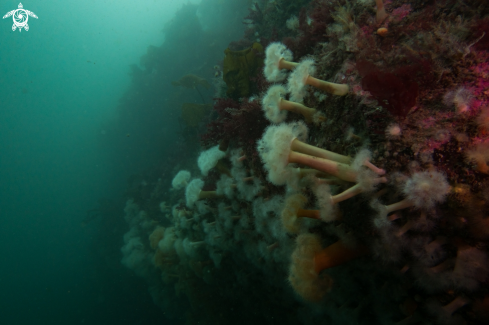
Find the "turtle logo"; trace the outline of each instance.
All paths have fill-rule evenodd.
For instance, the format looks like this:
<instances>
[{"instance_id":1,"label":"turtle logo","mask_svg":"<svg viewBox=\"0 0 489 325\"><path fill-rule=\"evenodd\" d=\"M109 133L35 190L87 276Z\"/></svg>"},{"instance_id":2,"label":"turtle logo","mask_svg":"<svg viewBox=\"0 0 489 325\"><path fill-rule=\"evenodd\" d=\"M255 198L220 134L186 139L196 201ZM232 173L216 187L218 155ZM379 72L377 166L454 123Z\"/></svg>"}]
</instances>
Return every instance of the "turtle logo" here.
<instances>
[{"instance_id":1,"label":"turtle logo","mask_svg":"<svg viewBox=\"0 0 489 325\"><path fill-rule=\"evenodd\" d=\"M23 27L27 32L29 29L29 25L27 24L28 20L28 16L30 16L37 19L38 18L33 12L23 9L23 7L22 3L19 3L18 8L19 9L13 10L4 15L3 18L4 19L8 17L13 16L13 20L12 31L15 31L17 27L18 28L20 33Z\"/></svg>"}]
</instances>

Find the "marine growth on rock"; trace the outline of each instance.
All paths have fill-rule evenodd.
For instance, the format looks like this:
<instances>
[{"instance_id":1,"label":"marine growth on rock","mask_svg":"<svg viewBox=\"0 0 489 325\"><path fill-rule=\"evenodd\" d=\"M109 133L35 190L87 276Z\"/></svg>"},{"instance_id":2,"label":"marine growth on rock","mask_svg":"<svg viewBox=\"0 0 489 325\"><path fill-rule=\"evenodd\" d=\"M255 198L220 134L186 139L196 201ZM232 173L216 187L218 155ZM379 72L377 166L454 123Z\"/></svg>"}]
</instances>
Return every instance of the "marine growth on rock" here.
<instances>
[{"instance_id":1,"label":"marine growth on rock","mask_svg":"<svg viewBox=\"0 0 489 325\"><path fill-rule=\"evenodd\" d=\"M233 45L244 45L238 50L225 50L224 73L205 77L227 90L216 95L205 131L193 140L200 143L206 158L213 149L220 154L202 176L195 159L184 164L194 178L174 188L172 197L158 197L164 208L150 212L132 198L127 201L124 215L130 227L124 238L122 263L148 281L153 299L169 316L181 317L173 311L185 309L187 324L248 324L264 322L277 324L489 324L489 3L481 0L456 1L378 0L251 1L244 37ZM174 174L168 180L169 187L180 166L166 166ZM187 124L197 125L189 110ZM185 190L186 183L199 185Z\"/></svg>"}]
</instances>

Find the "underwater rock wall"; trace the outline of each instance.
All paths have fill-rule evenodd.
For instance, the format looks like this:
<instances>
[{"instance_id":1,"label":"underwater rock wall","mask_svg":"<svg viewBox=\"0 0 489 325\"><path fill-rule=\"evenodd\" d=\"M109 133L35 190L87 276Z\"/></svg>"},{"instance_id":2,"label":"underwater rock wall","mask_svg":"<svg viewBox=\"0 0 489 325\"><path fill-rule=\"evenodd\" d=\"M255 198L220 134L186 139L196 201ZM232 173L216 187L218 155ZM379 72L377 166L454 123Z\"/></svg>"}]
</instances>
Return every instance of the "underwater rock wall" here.
<instances>
[{"instance_id":1,"label":"underwater rock wall","mask_svg":"<svg viewBox=\"0 0 489 325\"><path fill-rule=\"evenodd\" d=\"M160 201L159 211L152 205L151 212L129 199L125 211L130 230L124 237L123 264L149 281L151 295L166 314L193 324L247 324L266 321L272 324L482 324L489 322L488 259L489 220L488 215L489 79L488 75L489 5L484 1L348 1L344 0L282 1L252 1L244 39L230 46L240 51L258 41L265 49L263 68L252 77L252 97L214 99L215 116L201 137L202 151L192 170L176 173L174 180L160 180L151 197L151 202ZM172 183L172 195L161 196L162 182Z\"/></svg>"}]
</instances>

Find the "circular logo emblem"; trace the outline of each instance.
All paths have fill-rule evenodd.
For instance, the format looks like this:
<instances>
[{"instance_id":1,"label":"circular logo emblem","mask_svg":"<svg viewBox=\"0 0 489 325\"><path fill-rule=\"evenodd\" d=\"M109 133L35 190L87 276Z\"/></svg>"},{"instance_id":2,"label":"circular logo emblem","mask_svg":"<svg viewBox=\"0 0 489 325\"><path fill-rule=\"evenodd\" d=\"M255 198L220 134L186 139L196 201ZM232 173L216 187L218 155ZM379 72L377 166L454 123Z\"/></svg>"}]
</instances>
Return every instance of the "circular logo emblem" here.
<instances>
[{"instance_id":1,"label":"circular logo emblem","mask_svg":"<svg viewBox=\"0 0 489 325\"><path fill-rule=\"evenodd\" d=\"M18 9L13 16L14 22L18 27L23 27L27 23L28 17L27 13L22 9Z\"/></svg>"}]
</instances>

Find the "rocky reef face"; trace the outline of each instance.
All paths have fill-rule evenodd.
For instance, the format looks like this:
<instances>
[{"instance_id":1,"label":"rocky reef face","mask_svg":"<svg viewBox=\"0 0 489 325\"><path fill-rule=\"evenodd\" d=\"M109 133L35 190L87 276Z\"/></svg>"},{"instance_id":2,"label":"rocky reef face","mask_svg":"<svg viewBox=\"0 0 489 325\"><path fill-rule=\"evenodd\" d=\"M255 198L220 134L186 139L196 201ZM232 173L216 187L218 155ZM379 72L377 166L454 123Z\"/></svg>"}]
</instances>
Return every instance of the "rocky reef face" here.
<instances>
[{"instance_id":1,"label":"rocky reef face","mask_svg":"<svg viewBox=\"0 0 489 325\"><path fill-rule=\"evenodd\" d=\"M229 92L222 74L216 71L214 82L220 88L210 116L199 137L202 147L201 158L183 163L198 182L179 178L173 191L162 190L172 179L153 181L148 196L128 200L124 214L131 230L124 236L123 263L148 281L154 301L170 316L194 324L249 324L256 321L276 324L484 324L489 322L488 276L489 204L489 63L489 4L482 0L452 1L359 0L254 1L244 22L247 27L244 38L231 44L227 52L254 58L252 68L236 59L232 63L236 76L247 76L246 91L236 90L243 81L229 75L225 80L234 80ZM165 167L176 175L175 166Z\"/></svg>"}]
</instances>

